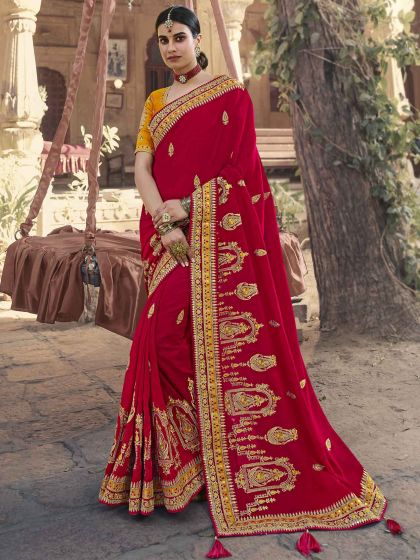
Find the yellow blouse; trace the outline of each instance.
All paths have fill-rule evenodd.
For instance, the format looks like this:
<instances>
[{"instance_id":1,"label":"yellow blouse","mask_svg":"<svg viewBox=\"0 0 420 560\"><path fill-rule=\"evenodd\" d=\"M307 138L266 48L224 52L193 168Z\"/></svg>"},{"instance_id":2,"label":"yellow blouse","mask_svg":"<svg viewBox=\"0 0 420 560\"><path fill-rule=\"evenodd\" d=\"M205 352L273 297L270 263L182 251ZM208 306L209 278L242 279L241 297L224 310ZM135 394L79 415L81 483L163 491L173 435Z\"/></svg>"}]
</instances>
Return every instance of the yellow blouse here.
<instances>
[{"instance_id":1,"label":"yellow blouse","mask_svg":"<svg viewBox=\"0 0 420 560\"><path fill-rule=\"evenodd\" d=\"M140 122L136 144L135 153L139 151L145 151L154 154L154 146L149 127L150 122L154 116L165 104L166 93L169 88L162 88L152 92L148 97L145 102Z\"/></svg>"}]
</instances>

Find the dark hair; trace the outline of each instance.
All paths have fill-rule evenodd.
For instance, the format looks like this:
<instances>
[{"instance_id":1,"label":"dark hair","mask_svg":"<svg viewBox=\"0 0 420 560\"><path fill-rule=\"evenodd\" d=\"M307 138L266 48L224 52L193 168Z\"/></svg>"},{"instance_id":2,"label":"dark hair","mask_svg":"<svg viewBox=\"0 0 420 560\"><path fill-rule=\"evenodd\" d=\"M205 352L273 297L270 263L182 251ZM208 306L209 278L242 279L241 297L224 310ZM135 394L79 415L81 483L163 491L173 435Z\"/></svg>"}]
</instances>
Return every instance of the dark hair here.
<instances>
[{"instance_id":1,"label":"dark hair","mask_svg":"<svg viewBox=\"0 0 420 560\"><path fill-rule=\"evenodd\" d=\"M182 6L174 6L176 7L166 9L159 14L156 21L155 26L156 32L159 26L165 23L169 12L171 9L171 20L188 26L191 31L193 38L196 38L201 31L199 21L195 13L191 10ZM196 60L203 70L208 66L208 60L205 54L202 51Z\"/></svg>"}]
</instances>

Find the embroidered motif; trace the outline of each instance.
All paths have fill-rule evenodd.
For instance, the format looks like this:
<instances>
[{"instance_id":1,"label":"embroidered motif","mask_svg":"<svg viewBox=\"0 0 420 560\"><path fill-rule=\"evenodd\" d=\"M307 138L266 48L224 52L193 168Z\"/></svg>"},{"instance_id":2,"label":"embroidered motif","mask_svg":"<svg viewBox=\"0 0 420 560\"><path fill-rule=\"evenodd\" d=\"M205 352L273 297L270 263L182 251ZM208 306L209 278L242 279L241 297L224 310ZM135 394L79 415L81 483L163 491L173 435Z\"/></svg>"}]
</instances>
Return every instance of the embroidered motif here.
<instances>
[{"instance_id":1,"label":"embroidered motif","mask_svg":"<svg viewBox=\"0 0 420 560\"><path fill-rule=\"evenodd\" d=\"M182 311L178 314L176 321L177 324L179 325L182 321L184 317L184 310L180 310Z\"/></svg>"},{"instance_id":2,"label":"embroidered motif","mask_svg":"<svg viewBox=\"0 0 420 560\"><path fill-rule=\"evenodd\" d=\"M325 467L324 465L320 464L313 464L312 468L316 471L322 471Z\"/></svg>"},{"instance_id":3,"label":"embroidered motif","mask_svg":"<svg viewBox=\"0 0 420 560\"><path fill-rule=\"evenodd\" d=\"M218 188L219 204L223 204L227 202L229 193L229 191L232 187L233 186L226 181L226 180L221 177L218 177L217 180Z\"/></svg>"},{"instance_id":4,"label":"embroidered motif","mask_svg":"<svg viewBox=\"0 0 420 560\"><path fill-rule=\"evenodd\" d=\"M155 304L153 303L149 309L147 317L150 319L152 316L154 312L155 308Z\"/></svg>"},{"instance_id":5,"label":"embroidered motif","mask_svg":"<svg viewBox=\"0 0 420 560\"><path fill-rule=\"evenodd\" d=\"M168 149L168 153L171 158L174 154L174 147L172 141L169 145Z\"/></svg>"},{"instance_id":6,"label":"embroidered motif","mask_svg":"<svg viewBox=\"0 0 420 560\"><path fill-rule=\"evenodd\" d=\"M259 293L258 290L257 284L253 283L249 283L243 282L238 284L235 290L235 293L239 299L244 300L248 300L250 299Z\"/></svg>"},{"instance_id":7,"label":"embroidered motif","mask_svg":"<svg viewBox=\"0 0 420 560\"><path fill-rule=\"evenodd\" d=\"M290 491L294 488L297 475L301 474L291 463L287 457L281 457L269 462L259 462L242 465L235 477L235 482L238 487L243 489L246 493L270 489L279 489L283 491Z\"/></svg>"},{"instance_id":8,"label":"embroidered motif","mask_svg":"<svg viewBox=\"0 0 420 560\"><path fill-rule=\"evenodd\" d=\"M325 442L326 447L328 451L330 451L332 446L331 445L331 441L328 437Z\"/></svg>"},{"instance_id":9,"label":"embroidered motif","mask_svg":"<svg viewBox=\"0 0 420 560\"><path fill-rule=\"evenodd\" d=\"M219 244L219 273L222 275L227 275L233 272L237 272L242 269L244 260L248 253L243 251L239 246L237 242L223 242Z\"/></svg>"},{"instance_id":10,"label":"embroidered motif","mask_svg":"<svg viewBox=\"0 0 420 560\"><path fill-rule=\"evenodd\" d=\"M231 213L227 213L222 219L220 223L222 227L226 230L233 230L235 229L242 224L241 218L241 214Z\"/></svg>"},{"instance_id":11,"label":"embroidered motif","mask_svg":"<svg viewBox=\"0 0 420 560\"><path fill-rule=\"evenodd\" d=\"M273 367L277 364L276 357L275 355L269 355L255 354L249 359L247 363L254 371L258 371L260 372L265 371Z\"/></svg>"},{"instance_id":12,"label":"embroidered motif","mask_svg":"<svg viewBox=\"0 0 420 560\"><path fill-rule=\"evenodd\" d=\"M269 325L276 328L280 326L280 323L276 322L278 321L273 320L269 320Z\"/></svg>"},{"instance_id":13,"label":"embroidered motif","mask_svg":"<svg viewBox=\"0 0 420 560\"><path fill-rule=\"evenodd\" d=\"M153 251L153 256L158 256L162 249L162 244L160 239L156 233L154 234L153 234L150 240L150 245Z\"/></svg>"},{"instance_id":14,"label":"embroidered motif","mask_svg":"<svg viewBox=\"0 0 420 560\"><path fill-rule=\"evenodd\" d=\"M143 418L141 414L136 414L135 423L135 435L134 439L135 453L135 464L141 464L141 449L142 445L143 427Z\"/></svg>"},{"instance_id":15,"label":"embroidered motif","mask_svg":"<svg viewBox=\"0 0 420 560\"><path fill-rule=\"evenodd\" d=\"M249 414L263 416L268 416L274 414L277 403L281 398L272 391L267 384L257 384L255 388L244 388L227 390L225 396L225 404L227 412L232 416L245 414Z\"/></svg>"},{"instance_id":16,"label":"embroidered motif","mask_svg":"<svg viewBox=\"0 0 420 560\"><path fill-rule=\"evenodd\" d=\"M251 199L253 204L259 201L261 197L261 194L253 195Z\"/></svg>"},{"instance_id":17,"label":"embroidered motif","mask_svg":"<svg viewBox=\"0 0 420 560\"><path fill-rule=\"evenodd\" d=\"M194 181L194 186L195 188L199 188L201 185L199 177L196 175L195 174Z\"/></svg>"},{"instance_id":18,"label":"embroidered motif","mask_svg":"<svg viewBox=\"0 0 420 560\"><path fill-rule=\"evenodd\" d=\"M195 407L195 403L194 386L194 382L193 378L188 378L188 388L191 398L191 402L194 409Z\"/></svg>"},{"instance_id":19,"label":"embroidered motif","mask_svg":"<svg viewBox=\"0 0 420 560\"><path fill-rule=\"evenodd\" d=\"M266 440L275 445L283 445L298 439L298 434L297 429L293 428L294 429L285 429L278 426L274 426L273 428L269 429L266 435Z\"/></svg>"},{"instance_id":20,"label":"embroidered motif","mask_svg":"<svg viewBox=\"0 0 420 560\"><path fill-rule=\"evenodd\" d=\"M241 186L246 186L246 182L242 179L238 181L238 185Z\"/></svg>"},{"instance_id":21,"label":"embroidered motif","mask_svg":"<svg viewBox=\"0 0 420 560\"><path fill-rule=\"evenodd\" d=\"M256 249L254 252L255 255L258 256L263 256L267 255L267 251L263 249Z\"/></svg>"},{"instance_id":22,"label":"embroidered motif","mask_svg":"<svg viewBox=\"0 0 420 560\"><path fill-rule=\"evenodd\" d=\"M268 191L264 193L264 198L265 200L272 194L270 193L272 192Z\"/></svg>"},{"instance_id":23,"label":"embroidered motif","mask_svg":"<svg viewBox=\"0 0 420 560\"><path fill-rule=\"evenodd\" d=\"M157 442L157 458L158 464L165 474L168 474L171 468L177 468L181 466L181 463L173 432L173 427L169 422L168 415L166 410L162 410L157 407L153 407L153 419L156 432Z\"/></svg>"},{"instance_id":24,"label":"embroidered motif","mask_svg":"<svg viewBox=\"0 0 420 560\"><path fill-rule=\"evenodd\" d=\"M292 392L291 391L287 391L286 395L291 398L294 399L296 399L296 395Z\"/></svg>"},{"instance_id":25,"label":"embroidered motif","mask_svg":"<svg viewBox=\"0 0 420 560\"><path fill-rule=\"evenodd\" d=\"M207 183L193 193L195 211L191 221L191 244L195 261L191 266L192 317L196 379L197 408L200 412L200 437L203 443L203 463L206 469L206 480L211 501L214 521L220 536L304 530L309 526L321 529L340 529L355 527L365 522L379 519L386 504L385 499L367 472L363 471L360 486L360 495L350 493L324 509L283 514L279 513L270 515L260 514L250 517L250 510L258 511L263 508L283 490L273 487L287 481L287 469L282 465L275 465L275 458L266 455L240 467L240 471L231 472L226 468L229 463L229 448L226 439L226 409L219 404L223 401L223 384L225 380L236 382L239 390L253 389L245 384L249 378L248 373L241 374L230 365L227 372L221 364L218 326L221 285L226 280L222 272L218 277L218 265L222 262L224 267L229 267L238 260L236 253L242 249L237 246L233 252L226 242L217 241L216 205L217 199L216 180ZM234 496L235 475L239 476L237 481L248 489L253 501L245 501L243 509L239 509ZM247 428L256 429L249 423L255 416L249 413L232 417L244 420L234 425L237 430L243 430L242 434L247 437ZM253 453L252 440L243 449L243 455ZM297 398L289 391L287 396Z\"/></svg>"},{"instance_id":26,"label":"embroidered motif","mask_svg":"<svg viewBox=\"0 0 420 560\"><path fill-rule=\"evenodd\" d=\"M225 111L224 110L222 117L222 121L224 125L227 125L229 122L229 117L227 112Z\"/></svg>"},{"instance_id":27,"label":"embroidered motif","mask_svg":"<svg viewBox=\"0 0 420 560\"><path fill-rule=\"evenodd\" d=\"M259 331L263 325L257 322L255 318L250 312L246 312L242 313L231 313L228 317L220 319L219 324L220 339L222 344L233 344L237 347L247 343L255 342Z\"/></svg>"},{"instance_id":28,"label":"embroidered motif","mask_svg":"<svg viewBox=\"0 0 420 560\"><path fill-rule=\"evenodd\" d=\"M199 450L200 446L199 436L197 426L197 420L190 404L184 400L170 398L167 407L168 416L173 426L184 449L194 452Z\"/></svg>"},{"instance_id":29,"label":"embroidered motif","mask_svg":"<svg viewBox=\"0 0 420 560\"><path fill-rule=\"evenodd\" d=\"M167 275L170 272L177 266L177 262L171 255L167 250L163 254L154 270L152 271L150 280L148 286L148 296L150 297L153 292L154 292L161 282Z\"/></svg>"},{"instance_id":30,"label":"embroidered motif","mask_svg":"<svg viewBox=\"0 0 420 560\"><path fill-rule=\"evenodd\" d=\"M303 389L305 387L306 383L306 379L302 379L300 382L300 387Z\"/></svg>"}]
</instances>

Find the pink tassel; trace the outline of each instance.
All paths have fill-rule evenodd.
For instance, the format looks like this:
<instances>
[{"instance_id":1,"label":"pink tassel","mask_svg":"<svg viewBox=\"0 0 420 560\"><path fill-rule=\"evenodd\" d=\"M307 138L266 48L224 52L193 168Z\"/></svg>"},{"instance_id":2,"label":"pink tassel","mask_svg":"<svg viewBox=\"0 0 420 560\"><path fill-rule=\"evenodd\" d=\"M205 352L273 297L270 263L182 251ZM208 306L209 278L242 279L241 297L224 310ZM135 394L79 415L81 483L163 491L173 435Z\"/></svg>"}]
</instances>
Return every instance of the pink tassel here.
<instances>
[{"instance_id":1,"label":"pink tassel","mask_svg":"<svg viewBox=\"0 0 420 560\"><path fill-rule=\"evenodd\" d=\"M212 547L205 557L210 558L224 558L232 556L232 554L226 549L224 547L216 535L215 537L215 541Z\"/></svg>"},{"instance_id":2,"label":"pink tassel","mask_svg":"<svg viewBox=\"0 0 420 560\"><path fill-rule=\"evenodd\" d=\"M400 524L394 520L390 519L386 519L386 525L388 530L393 534L394 534L398 535L403 533L404 531Z\"/></svg>"},{"instance_id":3,"label":"pink tassel","mask_svg":"<svg viewBox=\"0 0 420 560\"><path fill-rule=\"evenodd\" d=\"M301 554L305 556L309 556L312 551L317 553L322 551L321 545L309 531L308 528L305 533L303 533L299 539L296 544L296 548Z\"/></svg>"}]
</instances>

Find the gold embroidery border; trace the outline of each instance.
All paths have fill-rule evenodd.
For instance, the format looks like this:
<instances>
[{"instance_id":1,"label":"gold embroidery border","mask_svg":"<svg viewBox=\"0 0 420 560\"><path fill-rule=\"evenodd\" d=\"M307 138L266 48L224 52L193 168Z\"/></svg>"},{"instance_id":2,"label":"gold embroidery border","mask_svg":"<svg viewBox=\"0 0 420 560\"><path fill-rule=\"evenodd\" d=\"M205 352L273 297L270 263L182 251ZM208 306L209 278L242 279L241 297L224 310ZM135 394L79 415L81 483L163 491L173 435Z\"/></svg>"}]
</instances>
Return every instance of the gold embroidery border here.
<instances>
[{"instance_id":1,"label":"gold embroidery border","mask_svg":"<svg viewBox=\"0 0 420 560\"><path fill-rule=\"evenodd\" d=\"M114 474L103 476L99 497L101 503L109 505L116 505L129 504L129 514L147 514L153 511L155 506L164 505L168 511L179 511L187 505L198 489L202 488L204 483L201 458L197 456L183 467L172 480L155 480L147 482L131 482L131 475L118 476Z\"/></svg>"},{"instance_id":2,"label":"gold embroidery border","mask_svg":"<svg viewBox=\"0 0 420 560\"><path fill-rule=\"evenodd\" d=\"M169 252L165 250L165 252L162 256L157 265L150 280L148 287L148 297L150 297L160 284L165 277L177 266L178 262L173 258Z\"/></svg>"},{"instance_id":3,"label":"gold embroidery border","mask_svg":"<svg viewBox=\"0 0 420 560\"><path fill-rule=\"evenodd\" d=\"M186 94L178 98L166 105L155 114L149 125L149 129L151 133L155 148L156 149L165 136L177 121L189 111L206 103L220 96L229 91L236 89L244 89L244 85L237 80L224 75L221 75Z\"/></svg>"},{"instance_id":4,"label":"gold embroidery border","mask_svg":"<svg viewBox=\"0 0 420 560\"><path fill-rule=\"evenodd\" d=\"M219 350L217 342L219 338L217 315L216 238L215 234L216 220L216 179L212 179L192 193L193 207L191 226L194 261L191 266L192 298L192 314L195 366L198 399L197 408L202 445L202 454L205 478L208 486L209 505L218 536L251 535L261 533L301 531L308 528L327 529L347 529L379 520L383 517L387 501L368 473L363 468L360 497L350 493L329 507L316 511L304 511L292 514L260 515L240 518L229 464L225 420L218 404L222 401Z\"/></svg>"}]
</instances>

